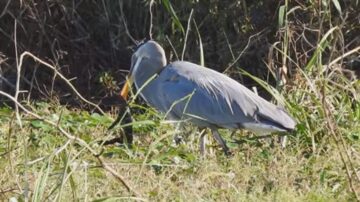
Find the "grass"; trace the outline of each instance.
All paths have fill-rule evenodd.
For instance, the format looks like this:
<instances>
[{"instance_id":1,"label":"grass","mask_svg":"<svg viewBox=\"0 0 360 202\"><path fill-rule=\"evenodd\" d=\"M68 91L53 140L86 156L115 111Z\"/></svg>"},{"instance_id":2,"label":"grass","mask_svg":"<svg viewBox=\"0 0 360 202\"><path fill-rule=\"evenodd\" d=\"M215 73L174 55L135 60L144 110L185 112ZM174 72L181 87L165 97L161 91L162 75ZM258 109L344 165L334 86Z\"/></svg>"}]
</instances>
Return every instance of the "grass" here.
<instances>
[{"instance_id":1,"label":"grass","mask_svg":"<svg viewBox=\"0 0 360 202\"><path fill-rule=\"evenodd\" d=\"M2 65L14 69L14 64L9 61L16 59L17 67L45 67L56 72L56 80L61 80L61 91L72 91L76 97L91 106L76 89L80 86L73 85L58 70L64 66L89 68L91 80L106 59L118 42L129 40L129 30L118 31L117 25L128 24L131 32L138 37L145 33L151 35L147 25L154 23L154 36L164 44L165 38L171 43L172 55L182 52L182 57L199 63L226 67L226 72L252 81L273 96L273 102L283 105L298 122L296 130L288 136L287 148L281 148L276 135L270 138L254 140L251 132L239 131L231 138L231 131L220 130L234 155L228 159L209 135L205 158L200 155L198 143L199 132L194 126L188 125L181 132L186 139L179 145L173 144L173 137L177 132L176 127L151 108L130 103L134 113L133 129L135 138L132 148L121 145L103 145L104 141L121 135L122 124L109 131L115 112L97 114L78 108L63 106L55 98L47 102L35 101L20 102L27 110L21 109L19 114L13 108L5 106L0 107L0 190L0 201L16 200L21 201L199 201L357 201L360 191L360 82L351 70L351 64L356 64L360 47L352 37L357 35L356 12L349 12L359 4L352 1L347 5L336 0L302 3L284 0L284 5L278 5L278 13L252 23L252 11L266 2L252 3L240 2L245 17L237 11L239 5L216 11L220 2L214 1L208 5L208 10L191 12L188 2L159 1L126 3L123 14L121 1L115 3L95 2L79 8L68 7L68 11L75 9L71 19L75 29L57 31L51 20L42 24L42 17L16 15L16 5L23 1L7 1L7 5L17 4L5 8L0 17L18 16L18 26L19 61L4 50ZM240 60L251 60L251 46L260 49L250 38L244 50L239 51L243 43L237 43L241 37L247 37L251 31L259 30L260 22L273 20L278 22L265 28L272 28L271 48L266 50L268 59L260 64L270 70L257 77L252 75L254 67L247 67L246 71L240 70ZM50 45L55 39L63 49L51 49L51 54L39 57L25 50L33 50L25 45L29 41L38 46L45 38ZM99 73L100 83L112 91L118 91L112 72ZM16 43L13 26L4 20L2 32L11 43ZM139 23L147 19L144 9L148 3L154 4L154 19L139 29ZM97 27L96 23L104 26L113 24L116 29L106 34L97 31L95 39L91 32L83 34L83 30L108 30ZM25 2L21 13L40 11L32 1ZM83 54L87 50L96 50L96 58L102 63L87 65L94 53ZM212 51L213 42L224 58L213 57ZM45 76L34 75L41 85L47 86ZM71 47L64 59L57 55L67 46ZM276 88L267 83L266 77L275 78ZM40 25L42 31L31 31L32 23ZM127 24L123 17L130 18L134 13L137 18ZM80 55L84 56L78 63L70 63ZM203 2L193 1L192 7L201 6ZM86 15L91 12L90 23L86 23ZM54 0L49 2L49 8L58 4ZM29 39L43 33L38 41ZM107 17L99 18L91 13L98 13ZM115 39L107 44L107 36L111 36ZM90 41L82 41L84 35L89 36ZM80 70L81 79L89 80ZM39 58L49 58L49 64ZM77 44L72 38L82 39ZM114 19L122 19L121 23L117 21L110 23ZM37 90L43 92L36 81ZM68 6L59 4L59 9ZM117 68L120 61L114 60ZM187 30L182 26L187 23ZM28 58L33 58L35 65Z\"/></svg>"},{"instance_id":2,"label":"grass","mask_svg":"<svg viewBox=\"0 0 360 202\"><path fill-rule=\"evenodd\" d=\"M349 187L349 182L340 153L348 152L351 158L351 163L355 169L359 168L360 145L359 141L360 131L359 119L360 115L359 103L354 99L359 91L359 81L352 81L334 70L328 77L313 73L299 74L294 88L285 95L290 112L299 122L297 130L289 136L287 148L282 149L274 137L270 139L256 140L247 139L244 132L237 132L234 138L245 140L243 144L234 144L228 130L221 131L235 155L229 158L225 157L217 145L209 138L206 157L201 157L198 150L198 131L192 126L187 127L185 143L178 145L173 144L174 127L162 119L153 109L141 108L145 112L135 115L133 124L135 135L133 148L116 145L102 146L100 142L113 136L119 135L121 126L117 126L113 131L107 131L107 127L111 124L111 114L102 115L74 109L69 109L56 103L46 103L42 102L28 103L26 107L41 116L56 123L70 133L83 140L94 150L100 153L106 163L124 178L129 185L139 193L138 197L132 194L112 175L103 168L95 156L83 146L67 138L55 127L24 113L21 113L22 129L16 121L15 113L10 107L1 107L0 112L0 165L2 172L0 176L0 199L4 200L13 197L21 201L25 200L25 196L34 201L55 200L105 201L144 200L210 201L215 200L249 201L351 201L356 199ZM323 90L330 109L337 137L343 138L346 147L339 150L338 145L331 136L324 110L323 103L317 96L319 88ZM353 173L355 188L360 188ZM133 108L141 107L134 104Z\"/></svg>"}]
</instances>

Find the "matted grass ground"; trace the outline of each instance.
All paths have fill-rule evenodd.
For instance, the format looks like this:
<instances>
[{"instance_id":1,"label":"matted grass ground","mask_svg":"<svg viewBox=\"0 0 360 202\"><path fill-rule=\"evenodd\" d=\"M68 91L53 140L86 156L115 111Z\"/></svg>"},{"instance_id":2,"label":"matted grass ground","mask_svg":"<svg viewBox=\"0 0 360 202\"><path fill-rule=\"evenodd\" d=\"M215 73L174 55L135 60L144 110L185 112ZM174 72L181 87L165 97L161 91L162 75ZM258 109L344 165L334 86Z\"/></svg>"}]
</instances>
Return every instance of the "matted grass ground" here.
<instances>
[{"instance_id":1,"label":"matted grass ground","mask_svg":"<svg viewBox=\"0 0 360 202\"><path fill-rule=\"evenodd\" d=\"M120 134L121 124L109 132L106 128L113 122L110 114L102 115L74 109L69 109L56 103L24 103L27 108L45 119L54 122L70 134L86 142L87 146L65 136L58 128L25 113L21 113L22 128L18 125L15 110L3 106L0 111L0 185L0 200L12 198L22 201L29 199L36 201L120 201L124 200L177 201L350 201L357 200L351 190L344 162L347 166L353 183L352 188L359 191L358 179L360 162L359 120L360 114L359 103L354 99L358 94L359 80L351 81L337 73L338 85L331 85L330 78L322 76L308 76L308 80L297 79L297 87L290 91L284 96L290 112L299 123L296 131L288 136L287 148L281 148L276 137L258 140L247 138L248 133L239 131L231 138L228 130L221 130L234 155L226 158L215 142L208 135L207 153L205 157L200 156L198 145L198 132L195 127L189 125L183 133L185 137L184 142L179 145L173 144L173 137L176 131L175 127L150 108L143 108L143 113L135 114L133 126L135 137L133 147L129 149L125 146L117 145L103 146L100 142ZM105 169L96 156L87 147L100 154L105 164L115 170L135 192L129 192L117 178ZM330 93L326 95L327 102L326 107L316 93L320 86ZM242 144L236 144L233 139L244 140ZM329 107L329 118L324 112ZM131 103L132 108L141 107ZM346 153L350 157L350 161L346 157ZM331 135L333 129L335 134Z\"/></svg>"},{"instance_id":2,"label":"matted grass ground","mask_svg":"<svg viewBox=\"0 0 360 202\"><path fill-rule=\"evenodd\" d=\"M0 60L2 81L7 81L10 91L20 93L20 98L34 95L38 90L49 102L22 101L23 108L17 113L15 109L4 106L0 107L0 201L243 201L359 201L360 189L360 82L357 77L359 73L359 22L358 1L323 0L319 1L259 1L255 2L224 0L208 1L172 1L79 1L23 1L7 0L0 3L4 8L0 14L1 34ZM221 131L234 155L227 159L209 135L205 158L200 155L198 147L198 130L191 125L181 132L185 137L184 142L179 145L173 143L176 126L170 124L151 108L138 106L133 101L129 104L136 111L133 124L135 137L132 149L121 145L102 145L105 140L120 135L121 125L109 131L107 129L116 113L99 114L59 105L67 98L80 102L79 96L70 96L76 87L87 97L116 93L122 73L117 69L128 67L129 52L126 48L130 41L130 34L139 39L151 35L166 47L170 60L183 53L185 59L208 65L213 68L226 69L226 73L241 80L246 77L248 87L256 83L274 97L273 102L284 106L298 122L297 129L289 135L286 149L280 147L276 136L267 139L253 140L250 132L238 131L232 138L228 130ZM276 89L242 69L248 70L275 85ZM57 76L70 71L69 78L79 77L71 81ZM60 101L54 101L55 91L59 91ZM23 51L30 51L25 60L21 60ZM1 83L1 96L8 92ZM234 143L233 139L240 140L241 144ZM17 77L22 67L22 77ZM154 6L151 13L151 4L155 2ZM23 85L16 86L21 81Z\"/></svg>"}]
</instances>

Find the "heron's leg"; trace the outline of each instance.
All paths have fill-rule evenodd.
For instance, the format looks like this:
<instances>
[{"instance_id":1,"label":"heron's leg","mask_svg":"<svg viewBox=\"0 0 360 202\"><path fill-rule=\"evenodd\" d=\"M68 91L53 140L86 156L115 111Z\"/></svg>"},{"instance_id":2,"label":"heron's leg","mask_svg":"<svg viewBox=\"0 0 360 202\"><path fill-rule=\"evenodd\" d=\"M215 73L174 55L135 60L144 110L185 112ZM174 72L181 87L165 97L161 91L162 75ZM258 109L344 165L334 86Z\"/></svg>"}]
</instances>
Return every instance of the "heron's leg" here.
<instances>
[{"instance_id":1,"label":"heron's leg","mask_svg":"<svg viewBox=\"0 0 360 202\"><path fill-rule=\"evenodd\" d=\"M233 138L236 132L236 130L233 130L231 134L230 135L231 138Z\"/></svg>"},{"instance_id":2,"label":"heron's leg","mask_svg":"<svg viewBox=\"0 0 360 202\"><path fill-rule=\"evenodd\" d=\"M225 154L225 155L229 156L230 154L229 148L226 145L226 143L220 135L218 131L216 130L218 129L212 129L212 134L214 138L222 148Z\"/></svg>"},{"instance_id":3,"label":"heron's leg","mask_svg":"<svg viewBox=\"0 0 360 202\"><path fill-rule=\"evenodd\" d=\"M175 132L173 138L173 142L177 145L179 145L183 140L184 139L182 135L182 129L184 129L184 124L181 122L177 124L175 130Z\"/></svg>"},{"instance_id":4,"label":"heron's leg","mask_svg":"<svg viewBox=\"0 0 360 202\"><path fill-rule=\"evenodd\" d=\"M206 130L204 128L200 129L201 133L200 131L200 135L199 146L201 155L204 156L205 154L205 140Z\"/></svg>"},{"instance_id":5,"label":"heron's leg","mask_svg":"<svg viewBox=\"0 0 360 202\"><path fill-rule=\"evenodd\" d=\"M281 146L283 149L286 147L287 143L287 136L280 136L279 140L280 138L280 142Z\"/></svg>"},{"instance_id":6,"label":"heron's leg","mask_svg":"<svg viewBox=\"0 0 360 202\"><path fill-rule=\"evenodd\" d=\"M114 128L118 123L124 124L128 123L132 123L133 121L131 114L130 108L127 107L127 106L122 105L120 108L118 115L116 119L108 128L108 130L110 130ZM105 144L113 144L117 142L127 144L128 147L130 148L132 144L133 140L133 130L132 125L124 127L123 128L123 132L122 137L119 138L119 137L113 139L109 141L106 141Z\"/></svg>"}]
</instances>

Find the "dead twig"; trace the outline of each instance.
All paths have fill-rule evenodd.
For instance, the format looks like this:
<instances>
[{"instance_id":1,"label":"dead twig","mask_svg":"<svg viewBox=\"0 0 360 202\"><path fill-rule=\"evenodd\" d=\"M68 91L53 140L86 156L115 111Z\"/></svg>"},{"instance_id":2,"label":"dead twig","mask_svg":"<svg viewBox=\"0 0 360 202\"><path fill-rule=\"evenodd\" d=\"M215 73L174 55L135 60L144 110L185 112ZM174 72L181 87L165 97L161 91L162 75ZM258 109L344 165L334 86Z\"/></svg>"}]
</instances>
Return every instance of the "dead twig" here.
<instances>
[{"instance_id":1,"label":"dead twig","mask_svg":"<svg viewBox=\"0 0 360 202\"><path fill-rule=\"evenodd\" d=\"M149 6L150 19L149 34L149 39L152 39L153 23L153 14L152 9L154 2L154 0L151 0Z\"/></svg>"},{"instance_id":2,"label":"dead twig","mask_svg":"<svg viewBox=\"0 0 360 202\"><path fill-rule=\"evenodd\" d=\"M18 99L20 84L21 68L21 64L20 66L19 61L17 47L17 23L15 19L14 24L14 41L16 60L16 65L17 73L16 82L15 97L14 95L15 100L19 100ZM16 104L15 108L16 112L16 116L18 123L19 121L20 128L22 128L21 118L20 118L18 106Z\"/></svg>"},{"instance_id":3,"label":"dead twig","mask_svg":"<svg viewBox=\"0 0 360 202\"><path fill-rule=\"evenodd\" d=\"M0 15L0 19L8 10L8 6L10 5L11 0L8 0L5 6Z\"/></svg>"},{"instance_id":4,"label":"dead twig","mask_svg":"<svg viewBox=\"0 0 360 202\"><path fill-rule=\"evenodd\" d=\"M325 117L327 121L326 122L331 135L339 152L340 157L345 167L346 172L348 179L350 187L350 188L355 196L357 201L360 201L360 198L359 198L357 189L355 187L355 180L357 179L359 184L360 183L359 176L358 176L355 168L354 167L350 157L347 151L346 144L344 140L341 136L337 134L338 130L330 109L329 110L329 105L326 99L325 91L325 87L323 87L321 97L320 96L322 103L322 107L324 111ZM351 168L353 171L356 178L353 178L351 173L350 170L348 163L349 163ZM345 157L344 155L343 153L345 153Z\"/></svg>"},{"instance_id":5,"label":"dead twig","mask_svg":"<svg viewBox=\"0 0 360 202\"><path fill-rule=\"evenodd\" d=\"M97 158L99 162L105 170L109 172L114 176L118 179L117 180L121 182L129 192L133 193L136 197L141 195L131 187L123 178L123 177L110 167L105 164L103 160L96 151L89 146L83 139L74 136L68 132L55 122L50 121L31 111L26 108L21 104L12 96L7 93L0 91L0 94L8 98L13 101L16 105L26 113L31 116L48 124L54 127L55 128L69 140L76 142L80 145L87 149L93 156Z\"/></svg>"},{"instance_id":6,"label":"dead twig","mask_svg":"<svg viewBox=\"0 0 360 202\"><path fill-rule=\"evenodd\" d=\"M250 36L246 45L244 48L235 60L227 67L225 68L226 69L222 72L225 73L238 62L238 61L249 47L251 43L252 38L253 38L260 35L265 31L267 30L265 29L255 34Z\"/></svg>"},{"instance_id":7,"label":"dead twig","mask_svg":"<svg viewBox=\"0 0 360 202\"><path fill-rule=\"evenodd\" d=\"M135 196L140 196L140 194L128 185L128 184L124 179L124 177L119 174L108 165L106 164L101 156L97 156L97 158L103 168L109 172L119 181L125 186L128 191L134 193Z\"/></svg>"},{"instance_id":8,"label":"dead twig","mask_svg":"<svg viewBox=\"0 0 360 202\"><path fill-rule=\"evenodd\" d=\"M179 58L177 52L172 43L168 36L169 35L166 35L166 39L169 43L175 55L177 61L178 59L179 61Z\"/></svg>"},{"instance_id":9,"label":"dead twig","mask_svg":"<svg viewBox=\"0 0 360 202\"><path fill-rule=\"evenodd\" d=\"M24 60L25 56L29 56L35 60L37 62L38 62L51 69L63 80L82 101L96 108L100 113L105 114L103 110L97 105L96 104L89 101L82 96L76 89L68 79L64 76L53 66L37 57L31 53L26 51L20 55L19 65L18 63L18 75L20 75L21 68ZM19 85L20 81L18 81L17 84L18 85ZM17 87L18 90L18 86L17 86ZM15 98L17 98L16 96Z\"/></svg>"},{"instance_id":10,"label":"dead twig","mask_svg":"<svg viewBox=\"0 0 360 202\"><path fill-rule=\"evenodd\" d=\"M350 55L351 55L360 51L360 46L357 47L349 51L338 57L332 61L327 65L325 67L322 72L323 73L329 68L330 68L335 64L341 60L345 58Z\"/></svg>"},{"instance_id":11,"label":"dead twig","mask_svg":"<svg viewBox=\"0 0 360 202\"><path fill-rule=\"evenodd\" d=\"M124 25L125 31L127 35L134 44L137 45L138 43L131 35L128 29L126 20L124 16L123 9L123 1L119 0L120 10L122 20Z\"/></svg>"},{"instance_id":12,"label":"dead twig","mask_svg":"<svg viewBox=\"0 0 360 202\"><path fill-rule=\"evenodd\" d=\"M187 27L185 35L184 43L182 52L181 59L182 61L184 58L185 52L187 44L187 43L189 32L191 28L191 22L193 14L193 11L195 10L192 9L189 16L188 21Z\"/></svg>"}]
</instances>

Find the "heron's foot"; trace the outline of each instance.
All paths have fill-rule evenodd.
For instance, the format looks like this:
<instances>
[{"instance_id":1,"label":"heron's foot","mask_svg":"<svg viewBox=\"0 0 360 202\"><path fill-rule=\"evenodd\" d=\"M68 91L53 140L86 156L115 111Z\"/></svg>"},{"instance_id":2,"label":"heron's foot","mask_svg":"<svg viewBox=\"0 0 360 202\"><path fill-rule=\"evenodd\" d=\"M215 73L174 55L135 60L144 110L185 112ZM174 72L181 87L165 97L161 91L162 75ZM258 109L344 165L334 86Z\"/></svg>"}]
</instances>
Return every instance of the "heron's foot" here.
<instances>
[{"instance_id":1,"label":"heron's foot","mask_svg":"<svg viewBox=\"0 0 360 202\"><path fill-rule=\"evenodd\" d=\"M228 157L230 157L234 156L234 153L228 149L229 150L223 150L225 155Z\"/></svg>"},{"instance_id":2,"label":"heron's foot","mask_svg":"<svg viewBox=\"0 0 360 202\"><path fill-rule=\"evenodd\" d=\"M184 142L184 140L183 136L179 135L175 135L173 139L174 144L177 145L178 145Z\"/></svg>"},{"instance_id":3,"label":"heron's foot","mask_svg":"<svg viewBox=\"0 0 360 202\"><path fill-rule=\"evenodd\" d=\"M226 156L230 156L232 155L229 149L226 144L225 140L220 136L219 132L215 129L213 129L212 132L212 134L214 138L222 148L224 152L224 153Z\"/></svg>"},{"instance_id":4,"label":"heron's foot","mask_svg":"<svg viewBox=\"0 0 360 202\"><path fill-rule=\"evenodd\" d=\"M224 145L220 144L220 146L221 146L223 151L225 155L225 156L229 157L233 155L229 148L227 146L224 140Z\"/></svg>"},{"instance_id":5,"label":"heron's foot","mask_svg":"<svg viewBox=\"0 0 360 202\"><path fill-rule=\"evenodd\" d=\"M125 137L121 136L120 137L116 137L109 140L104 141L100 141L97 143L102 144L105 146L106 145L114 145L125 146L130 149L132 148L132 138L131 140L127 139L129 137Z\"/></svg>"},{"instance_id":6,"label":"heron's foot","mask_svg":"<svg viewBox=\"0 0 360 202\"><path fill-rule=\"evenodd\" d=\"M279 139L279 143L280 141L281 147L282 149L286 148L287 142L287 136L280 136Z\"/></svg>"},{"instance_id":7,"label":"heron's foot","mask_svg":"<svg viewBox=\"0 0 360 202\"><path fill-rule=\"evenodd\" d=\"M205 142L202 137L201 139L200 137L200 145L199 143L200 152L201 156L205 156ZM227 146L223 147L222 146L222 150L223 150L225 155L229 157L234 155L233 154L233 153L229 150Z\"/></svg>"},{"instance_id":8,"label":"heron's foot","mask_svg":"<svg viewBox=\"0 0 360 202\"><path fill-rule=\"evenodd\" d=\"M206 145L205 141L205 137L206 133L204 129L200 134L199 147L201 156L205 156L205 143Z\"/></svg>"}]
</instances>

